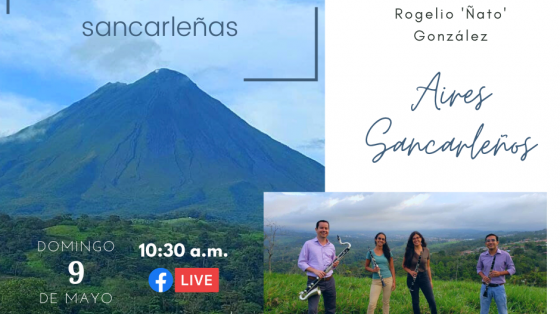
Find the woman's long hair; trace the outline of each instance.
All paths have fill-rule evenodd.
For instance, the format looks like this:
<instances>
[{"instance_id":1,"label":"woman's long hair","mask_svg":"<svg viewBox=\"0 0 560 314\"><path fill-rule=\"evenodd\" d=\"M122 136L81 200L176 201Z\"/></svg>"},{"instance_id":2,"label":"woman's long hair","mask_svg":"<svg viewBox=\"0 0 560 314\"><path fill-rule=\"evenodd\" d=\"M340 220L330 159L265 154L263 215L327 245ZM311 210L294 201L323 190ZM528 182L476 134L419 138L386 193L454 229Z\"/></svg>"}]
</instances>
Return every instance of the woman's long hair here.
<instances>
[{"instance_id":1,"label":"woman's long hair","mask_svg":"<svg viewBox=\"0 0 560 314\"><path fill-rule=\"evenodd\" d=\"M415 252L414 251L414 246L412 238L416 235L420 236L421 238L421 245L422 247L426 247L427 245L425 240L423 236L417 231L413 231L410 235L408 239L408 240L405 253L405 265L408 269L412 267L412 260Z\"/></svg>"},{"instance_id":2,"label":"woman's long hair","mask_svg":"<svg viewBox=\"0 0 560 314\"><path fill-rule=\"evenodd\" d=\"M375 240L377 240L378 236L382 234L383 235L385 236L385 242L383 246L383 254L387 260L388 261L390 261L391 257L390 249L387 243L387 237L383 232L380 232L375 236ZM377 243L376 241L376 245L377 247Z\"/></svg>"}]
</instances>

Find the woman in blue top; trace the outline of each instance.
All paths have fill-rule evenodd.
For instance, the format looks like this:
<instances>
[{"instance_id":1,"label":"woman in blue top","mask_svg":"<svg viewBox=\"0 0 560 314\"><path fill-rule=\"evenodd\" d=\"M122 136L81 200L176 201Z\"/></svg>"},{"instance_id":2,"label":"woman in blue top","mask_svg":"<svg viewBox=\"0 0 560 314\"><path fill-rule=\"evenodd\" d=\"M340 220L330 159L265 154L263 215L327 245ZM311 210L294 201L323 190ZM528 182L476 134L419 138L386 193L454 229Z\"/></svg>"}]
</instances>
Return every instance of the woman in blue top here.
<instances>
[{"instance_id":1,"label":"woman in blue top","mask_svg":"<svg viewBox=\"0 0 560 314\"><path fill-rule=\"evenodd\" d=\"M365 270L373 273L372 278L372 283L370 291L370 297L367 314L373 314L380 294L383 289L383 314L389 314L389 305L391 292L395 290L396 286L394 265L393 261L392 254L386 241L386 235L380 231L375 237L376 246L373 250L369 250L366 256L365 266ZM381 277L384 279L382 284Z\"/></svg>"}]
</instances>

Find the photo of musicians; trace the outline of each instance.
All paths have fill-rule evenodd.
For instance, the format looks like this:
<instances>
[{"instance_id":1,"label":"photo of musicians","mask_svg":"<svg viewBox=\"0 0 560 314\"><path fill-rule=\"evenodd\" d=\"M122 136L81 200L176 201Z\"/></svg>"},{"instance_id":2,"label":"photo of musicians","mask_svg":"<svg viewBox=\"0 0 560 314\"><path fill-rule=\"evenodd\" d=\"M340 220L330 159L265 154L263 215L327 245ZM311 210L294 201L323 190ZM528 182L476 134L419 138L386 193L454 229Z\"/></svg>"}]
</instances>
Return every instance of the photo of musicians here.
<instances>
[{"instance_id":1,"label":"photo of musicians","mask_svg":"<svg viewBox=\"0 0 560 314\"><path fill-rule=\"evenodd\" d=\"M265 313L461 313L547 313L546 269L547 265L547 193L264 193L264 283Z\"/></svg>"}]
</instances>

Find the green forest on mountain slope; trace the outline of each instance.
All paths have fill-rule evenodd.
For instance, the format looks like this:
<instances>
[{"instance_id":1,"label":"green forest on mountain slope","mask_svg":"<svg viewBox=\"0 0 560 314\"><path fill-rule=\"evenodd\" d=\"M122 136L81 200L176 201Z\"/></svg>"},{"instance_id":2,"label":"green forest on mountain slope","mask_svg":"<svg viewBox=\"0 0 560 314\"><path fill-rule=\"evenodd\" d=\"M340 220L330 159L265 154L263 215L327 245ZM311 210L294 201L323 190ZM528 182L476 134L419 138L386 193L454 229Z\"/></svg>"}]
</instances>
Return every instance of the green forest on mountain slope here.
<instances>
[{"instance_id":1,"label":"green forest on mountain slope","mask_svg":"<svg viewBox=\"0 0 560 314\"><path fill-rule=\"evenodd\" d=\"M262 226L263 191L286 191L301 192L324 191L324 166L253 127L223 104L203 91L185 75L169 69L159 69L131 84L109 83L83 99L69 106L52 116L9 136L0 138L0 212L16 216L34 216L49 218L62 214L117 215L124 217L153 214L173 214L198 211L233 222Z\"/></svg>"}]
</instances>

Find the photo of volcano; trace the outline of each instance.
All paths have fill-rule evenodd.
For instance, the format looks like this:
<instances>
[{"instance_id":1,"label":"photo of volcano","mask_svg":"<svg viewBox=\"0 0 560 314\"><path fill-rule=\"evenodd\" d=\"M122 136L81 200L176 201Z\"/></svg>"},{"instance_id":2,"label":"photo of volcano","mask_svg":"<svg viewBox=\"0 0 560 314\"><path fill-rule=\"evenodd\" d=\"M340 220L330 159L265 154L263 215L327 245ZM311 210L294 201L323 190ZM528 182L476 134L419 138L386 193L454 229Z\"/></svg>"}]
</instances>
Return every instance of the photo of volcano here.
<instances>
[{"instance_id":1,"label":"photo of volcano","mask_svg":"<svg viewBox=\"0 0 560 314\"><path fill-rule=\"evenodd\" d=\"M202 211L211 216L246 223L262 223L262 191L324 191L324 167L317 162L282 144L251 126L221 103L200 89L186 76L170 69L159 69L131 84L108 83L90 95L48 118L0 140L0 211L12 215L34 215L48 217L63 214L117 214L131 217L177 211L186 213Z\"/></svg>"},{"instance_id":2,"label":"photo of volcano","mask_svg":"<svg viewBox=\"0 0 560 314\"><path fill-rule=\"evenodd\" d=\"M11 13L0 15L0 314L92 314L263 313L263 206L265 192L323 192L325 188L325 105L324 0L239 1L229 0L193 1L189 0L145 1L106 0L51 3L23 0L11 3ZM192 36L178 36L165 21L176 21L185 30L190 22ZM220 25L234 27L235 32L225 36L215 36ZM88 36L86 25L96 25ZM265 77L264 81L245 80Z\"/></svg>"}]
</instances>

